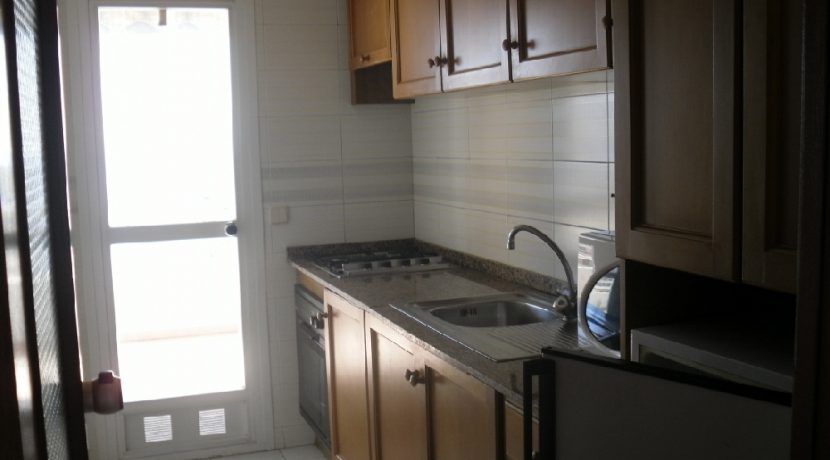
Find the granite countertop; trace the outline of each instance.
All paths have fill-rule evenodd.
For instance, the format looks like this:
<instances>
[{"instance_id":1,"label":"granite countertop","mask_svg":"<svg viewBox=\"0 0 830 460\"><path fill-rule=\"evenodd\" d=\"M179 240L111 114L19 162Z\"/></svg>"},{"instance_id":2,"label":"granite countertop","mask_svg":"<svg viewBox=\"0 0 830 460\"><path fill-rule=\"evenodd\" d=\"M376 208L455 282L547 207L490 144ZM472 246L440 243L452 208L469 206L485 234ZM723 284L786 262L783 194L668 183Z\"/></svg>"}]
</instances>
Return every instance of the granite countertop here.
<instances>
[{"instance_id":1,"label":"granite countertop","mask_svg":"<svg viewBox=\"0 0 830 460\"><path fill-rule=\"evenodd\" d=\"M535 292L531 287L471 268L456 265L449 269L408 274L393 274L378 276L362 276L338 279L316 266L312 260L320 253L331 254L332 248L327 246L325 251L315 254L314 247L307 247L299 251L289 251L289 258L293 266L298 270L382 321L407 338L503 394L506 400L520 407L522 403L522 360L496 362L466 347L390 306L417 302L479 296L511 292ZM577 325L572 321L557 328L551 340L567 350L578 351Z\"/></svg>"}]
</instances>

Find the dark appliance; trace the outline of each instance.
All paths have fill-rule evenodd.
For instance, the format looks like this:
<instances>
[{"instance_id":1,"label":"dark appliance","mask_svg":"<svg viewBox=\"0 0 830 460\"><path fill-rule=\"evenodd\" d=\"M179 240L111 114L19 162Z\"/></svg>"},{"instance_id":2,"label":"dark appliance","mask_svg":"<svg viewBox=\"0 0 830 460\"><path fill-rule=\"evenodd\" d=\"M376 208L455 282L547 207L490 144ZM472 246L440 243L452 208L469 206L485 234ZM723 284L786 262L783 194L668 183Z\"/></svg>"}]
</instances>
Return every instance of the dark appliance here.
<instances>
[{"instance_id":1,"label":"dark appliance","mask_svg":"<svg viewBox=\"0 0 830 460\"><path fill-rule=\"evenodd\" d=\"M542 358L523 363L524 415L524 460L617 459L744 459L751 460L789 458L791 403L791 394L703 376L593 355L585 352L565 352L545 347ZM538 447L533 445L531 436L534 411L539 423Z\"/></svg>"},{"instance_id":2,"label":"dark appliance","mask_svg":"<svg viewBox=\"0 0 830 460\"><path fill-rule=\"evenodd\" d=\"M323 301L315 297L311 292L298 283L295 287L295 302L299 380L300 413L325 445L330 447L330 435L328 395L326 371L324 322L325 316Z\"/></svg>"}]
</instances>

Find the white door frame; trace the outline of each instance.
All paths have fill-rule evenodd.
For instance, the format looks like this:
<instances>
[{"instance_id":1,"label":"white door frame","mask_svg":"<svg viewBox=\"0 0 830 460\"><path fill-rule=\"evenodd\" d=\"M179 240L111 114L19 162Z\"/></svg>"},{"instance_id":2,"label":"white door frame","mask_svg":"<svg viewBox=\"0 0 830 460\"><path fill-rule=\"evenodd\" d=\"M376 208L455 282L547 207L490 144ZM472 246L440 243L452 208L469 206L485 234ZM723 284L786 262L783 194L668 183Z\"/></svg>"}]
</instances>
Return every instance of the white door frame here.
<instances>
[{"instance_id":1,"label":"white door frame","mask_svg":"<svg viewBox=\"0 0 830 460\"><path fill-rule=\"evenodd\" d=\"M248 402L249 440L230 447L161 456L157 458L184 458L270 449L274 448L274 435L267 333L264 230L259 151L254 5L254 0L59 0L62 64L73 249L78 316L84 379L94 378L100 370L117 368L112 294L109 290L109 252L103 243L106 210L101 198L106 196L101 114L97 40L97 24L93 19L99 6L200 7L220 7L229 9L234 117L235 179L242 301L242 325L244 341L246 381L245 398ZM88 440L91 457L105 459L134 457L126 452L123 414L112 416L87 415Z\"/></svg>"}]
</instances>

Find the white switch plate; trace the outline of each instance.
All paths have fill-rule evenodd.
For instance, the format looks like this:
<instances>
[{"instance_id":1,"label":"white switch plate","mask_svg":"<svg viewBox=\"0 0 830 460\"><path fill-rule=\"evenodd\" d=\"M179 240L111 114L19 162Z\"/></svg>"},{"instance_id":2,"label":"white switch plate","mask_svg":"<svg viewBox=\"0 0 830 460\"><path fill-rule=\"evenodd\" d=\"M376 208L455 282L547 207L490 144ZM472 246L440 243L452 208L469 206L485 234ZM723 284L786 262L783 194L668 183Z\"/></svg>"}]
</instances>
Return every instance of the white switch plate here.
<instances>
[{"instance_id":1,"label":"white switch plate","mask_svg":"<svg viewBox=\"0 0 830 460\"><path fill-rule=\"evenodd\" d=\"M288 207L284 205L276 205L271 207L270 211L271 225L282 224L289 222Z\"/></svg>"}]
</instances>

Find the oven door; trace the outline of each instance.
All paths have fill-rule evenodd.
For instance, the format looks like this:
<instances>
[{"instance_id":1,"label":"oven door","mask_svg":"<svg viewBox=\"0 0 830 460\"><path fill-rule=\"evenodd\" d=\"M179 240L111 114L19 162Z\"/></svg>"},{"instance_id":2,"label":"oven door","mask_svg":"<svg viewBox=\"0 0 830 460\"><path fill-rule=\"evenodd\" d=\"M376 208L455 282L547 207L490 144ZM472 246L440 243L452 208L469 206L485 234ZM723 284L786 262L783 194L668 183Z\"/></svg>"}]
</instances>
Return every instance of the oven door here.
<instances>
[{"instance_id":1,"label":"oven door","mask_svg":"<svg viewBox=\"0 0 830 460\"><path fill-rule=\"evenodd\" d=\"M314 329L309 324L304 318L297 316L298 359L299 383L300 413L309 423L324 444L330 446L330 437L327 386L325 358L325 345L323 337Z\"/></svg>"}]
</instances>

